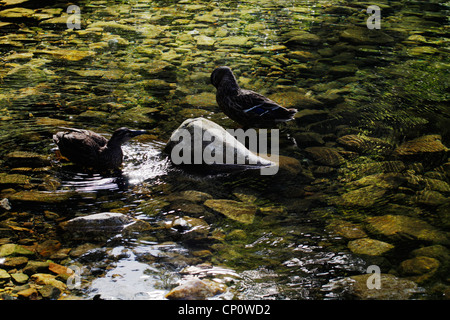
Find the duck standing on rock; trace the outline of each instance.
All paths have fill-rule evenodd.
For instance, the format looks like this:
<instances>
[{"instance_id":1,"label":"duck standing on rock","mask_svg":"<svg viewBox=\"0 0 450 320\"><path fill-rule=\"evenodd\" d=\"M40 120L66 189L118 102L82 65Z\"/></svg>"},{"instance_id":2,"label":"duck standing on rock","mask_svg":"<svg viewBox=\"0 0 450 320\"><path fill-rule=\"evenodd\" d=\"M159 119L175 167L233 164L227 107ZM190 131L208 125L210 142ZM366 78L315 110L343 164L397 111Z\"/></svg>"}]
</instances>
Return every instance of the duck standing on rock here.
<instances>
[{"instance_id":1,"label":"duck standing on rock","mask_svg":"<svg viewBox=\"0 0 450 320\"><path fill-rule=\"evenodd\" d=\"M98 134L92 131L88 130L69 128L62 128L66 131L57 132L53 137L54 142L56 143L62 156L77 164L87 167L91 167L104 170L117 169L121 166L123 159L123 154L121 145L132 138L146 133L146 131L136 130L132 130L122 127L115 131L109 140Z\"/></svg>"},{"instance_id":2,"label":"duck standing on rock","mask_svg":"<svg viewBox=\"0 0 450 320\"><path fill-rule=\"evenodd\" d=\"M211 83L217 88L216 99L218 104L221 109L227 116L245 127L256 126L254 127L272 126L284 122L292 120L297 110L284 108L275 102L254 91L242 89L240 88L232 71L228 66L222 66L215 69L211 75Z\"/></svg>"}]
</instances>

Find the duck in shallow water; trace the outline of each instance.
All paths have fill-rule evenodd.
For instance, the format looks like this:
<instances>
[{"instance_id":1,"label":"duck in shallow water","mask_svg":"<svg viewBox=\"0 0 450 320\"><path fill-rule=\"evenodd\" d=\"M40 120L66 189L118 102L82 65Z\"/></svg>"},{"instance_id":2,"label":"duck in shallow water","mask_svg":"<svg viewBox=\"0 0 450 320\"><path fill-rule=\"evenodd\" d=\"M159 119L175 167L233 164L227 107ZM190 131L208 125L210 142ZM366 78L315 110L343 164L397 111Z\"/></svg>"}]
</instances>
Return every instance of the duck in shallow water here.
<instances>
[{"instance_id":1,"label":"duck in shallow water","mask_svg":"<svg viewBox=\"0 0 450 320\"><path fill-rule=\"evenodd\" d=\"M240 88L232 71L228 66L222 66L215 69L211 75L211 83L217 88L216 99L218 104L222 111L231 119L246 127L257 126L255 127L268 126L273 126L280 123L292 120L297 110L284 108L275 102L254 91L242 89Z\"/></svg>"},{"instance_id":2,"label":"duck in shallow water","mask_svg":"<svg viewBox=\"0 0 450 320\"><path fill-rule=\"evenodd\" d=\"M77 164L87 167L91 167L99 169L117 169L122 165L123 155L121 145L132 138L146 133L147 131L133 130L123 127L116 130L109 140L98 134L92 131L88 130L69 128L62 128L66 131L57 132L53 137L54 142L56 143L62 156Z\"/></svg>"}]
</instances>

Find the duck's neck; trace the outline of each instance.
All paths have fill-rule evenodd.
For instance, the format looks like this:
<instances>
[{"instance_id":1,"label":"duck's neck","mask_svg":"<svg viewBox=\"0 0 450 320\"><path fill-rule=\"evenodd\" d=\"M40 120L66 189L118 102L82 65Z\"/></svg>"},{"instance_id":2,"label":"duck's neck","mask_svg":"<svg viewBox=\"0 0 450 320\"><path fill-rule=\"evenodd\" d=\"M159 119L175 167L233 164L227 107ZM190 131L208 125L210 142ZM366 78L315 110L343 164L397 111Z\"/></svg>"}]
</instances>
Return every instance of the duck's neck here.
<instances>
[{"instance_id":1,"label":"duck's neck","mask_svg":"<svg viewBox=\"0 0 450 320\"><path fill-rule=\"evenodd\" d=\"M219 89L222 93L227 94L236 94L239 92L240 88L238 84L236 79L233 74L225 74L220 83Z\"/></svg>"},{"instance_id":2,"label":"duck's neck","mask_svg":"<svg viewBox=\"0 0 450 320\"><path fill-rule=\"evenodd\" d=\"M123 158L123 153L121 148L121 144L116 141L112 141L110 140L107 144L101 151L101 161L108 167L118 167L121 165Z\"/></svg>"}]
</instances>

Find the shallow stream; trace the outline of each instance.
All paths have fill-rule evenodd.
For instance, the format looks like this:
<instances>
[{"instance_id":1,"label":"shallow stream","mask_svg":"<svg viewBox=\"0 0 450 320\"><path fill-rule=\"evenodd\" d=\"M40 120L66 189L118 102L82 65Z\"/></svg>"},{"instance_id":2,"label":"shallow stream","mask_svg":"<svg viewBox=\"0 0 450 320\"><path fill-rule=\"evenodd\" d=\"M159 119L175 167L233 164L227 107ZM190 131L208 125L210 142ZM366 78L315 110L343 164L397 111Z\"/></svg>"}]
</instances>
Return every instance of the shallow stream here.
<instances>
[{"instance_id":1,"label":"shallow stream","mask_svg":"<svg viewBox=\"0 0 450 320\"><path fill-rule=\"evenodd\" d=\"M16 243L31 252L0 255L0 277L1 298L164 299L171 290L194 276L224 285L221 291L207 299L444 299L449 297L450 162L449 55L449 1L307 1L303 0L191 1L74 1L80 10L80 28L68 29L67 3L50 0L44 8L38 0L0 4L0 199L9 199L0 209L0 248ZM219 65L231 66L242 88L256 90L287 107L298 108L296 119L280 127L281 170L274 176L262 176L253 171L236 174L203 174L174 167L162 149L173 131L187 118L205 117L228 129L240 127L219 110L209 74ZM125 156L121 175L96 173L58 159L52 136L61 126L91 129L108 137L119 126L149 130L149 134L130 140L123 148ZM74 217L113 211L147 222L145 229L101 239L77 239L60 228L60 224ZM46 295L26 264L8 262L13 256L69 267L78 268L79 284L54 295ZM204 204L210 199L224 199L252 205L254 210L251 224L236 221ZM367 267L377 265L383 276L382 289L375 293L366 286ZM369 4L381 8L380 29L368 30ZM25 296L24 289L37 288L37 295ZM19 282L13 274L24 274L30 277ZM62 275L55 278L66 284Z\"/></svg>"}]
</instances>

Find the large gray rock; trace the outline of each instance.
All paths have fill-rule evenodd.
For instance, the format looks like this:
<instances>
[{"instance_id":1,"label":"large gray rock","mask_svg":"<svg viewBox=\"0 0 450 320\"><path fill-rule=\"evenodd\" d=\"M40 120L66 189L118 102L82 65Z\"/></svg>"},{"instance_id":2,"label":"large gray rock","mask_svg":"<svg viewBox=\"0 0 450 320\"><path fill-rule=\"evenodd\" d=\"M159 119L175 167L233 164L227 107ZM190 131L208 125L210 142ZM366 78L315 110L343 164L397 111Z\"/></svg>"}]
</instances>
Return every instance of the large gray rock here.
<instances>
[{"instance_id":1,"label":"large gray rock","mask_svg":"<svg viewBox=\"0 0 450 320\"><path fill-rule=\"evenodd\" d=\"M204 118L196 118L186 120L174 131L167 144L164 151L169 154L172 162L176 165L192 166L220 172L230 172L251 169L262 169L261 174L275 174L278 170L276 163L267 159L258 156L247 148L227 130L213 122ZM262 171L266 169L265 173Z\"/></svg>"}]
</instances>

